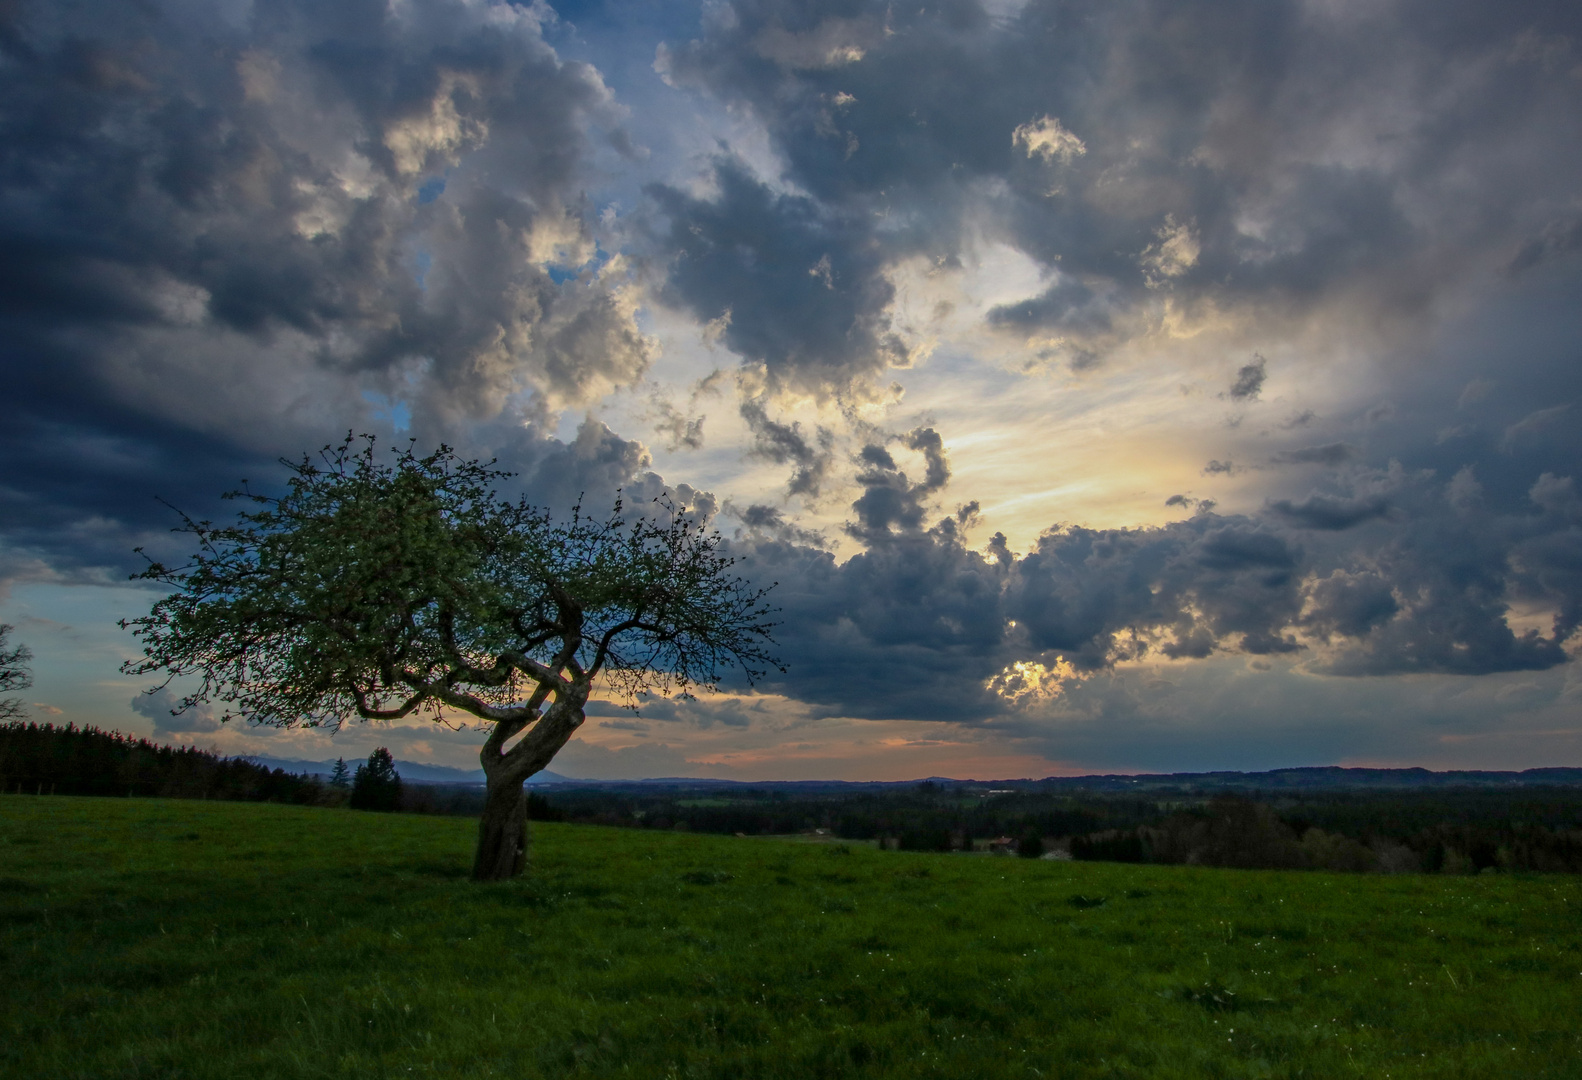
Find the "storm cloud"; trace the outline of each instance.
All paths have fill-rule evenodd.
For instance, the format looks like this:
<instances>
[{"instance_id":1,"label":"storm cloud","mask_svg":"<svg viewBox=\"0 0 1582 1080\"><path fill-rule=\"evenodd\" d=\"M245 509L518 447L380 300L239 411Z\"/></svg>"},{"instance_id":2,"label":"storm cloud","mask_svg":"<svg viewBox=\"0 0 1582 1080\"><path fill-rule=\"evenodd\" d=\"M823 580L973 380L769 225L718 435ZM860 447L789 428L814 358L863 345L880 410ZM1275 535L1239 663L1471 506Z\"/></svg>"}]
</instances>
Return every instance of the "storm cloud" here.
<instances>
[{"instance_id":1,"label":"storm cloud","mask_svg":"<svg viewBox=\"0 0 1582 1080\"><path fill-rule=\"evenodd\" d=\"M771 389L840 391L856 380L906 361L907 349L890 330L887 310L894 290L883 274L882 250L862 213L831 213L812 199L775 192L731 158L715 162L712 176L718 191L714 198L697 198L670 186L653 185L648 192L669 222L663 243L673 253L666 294L702 321L722 320L724 341L747 362L763 365Z\"/></svg>"},{"instance_id":2,"label":"storm cloud","mask_svg":"<svg viewBox=\"0 0 1582 1080\"><path fill-rule=\"evenodd\" d=\"M992 311L990 324L1024 333L1057 334L1085 355L1101 355L1154 324L1165 301L1187 317L1237 306L1268 320L1298 317L1344 299L1385 319L1413 318L1428 298L1469 275L1509 266L1514 273L1575 251L1571 180L1582 163L1582 113L1574 89L1578 17L1552 4L1378 4L1367 9L1237 0L1207 2L1036 0L1006 11L965 1L900 9L881 2L733 0L710 10L698 38L665 44L657 63L670 82L752 110L784 161L786 180L809 194L783 203L799 222L861 222L816 246L803 242L779 272L786 280L826 254L870 304L874 265L919 252L948 257L975 231L987 231L1041 263L1050 281L1042 296ZM688 203L686 221L747 221L744 180L726 170L710 212ZM826 352L824 363L862 372L885 362L871 335ZM743 355L784 357L815 343L760 336L749 348L746 330ZM1256 400L1264 367L1258 360L1239 373L1230 396ZM764 237L821 235L809 225L772 224L757 210ZM703 306L710 315L737 308L730 288L718 286ZM690 267L674 279L690 296L704 287ZM762 280L754 273L738 283L748 304ZM676 251L693 259L698 243L677 233ZM856 320L841 317L816 332L845 332Z\"/></svg>"},{"instance_id":3,"label":"storm cloud","mask_svg":"<svg viewBox=\"0 0 1582 1080\"><path fill-rule=\"evenodd\" d=\"M1151 660L1197 660L1216 655L1290 655L1315 673L1352 676L1428 673L1469 675L1544 669L1564 664L1582 605L1582 503L1570 482L1550 475L1535 485L1518 514L1469 515L1452 500L1451 484L1426 475L1393 480L1398 525L1352 538L1348 527L1381 517L1390 505L1377 496L1310 500L1260 517L1223 516L1208 510L1163 528L1050 530L1026 554L1013 554L999 537L981 552L966 547L953 517L928 520L929 504L881 447L869 447L851 531L868 549L842 564L826 552L774 539L743 540L744 563L756 577L777 579L791 679L770 684L782 692L857 716L984 721L1014 708L991 684L1017 663L1068 664L1075 678ZM1547 626L1513 630L1506 613L1513 604L1549 611ZM1390 477L1356 476L1358 486L1380 487Z\"/></svg>"},{"instance_id":4,"label":"storm cloud","mask_svg":"<svg viewBox=\"0 0 1582 1080\"><path fill-rule=\"evenodd\" d=\"M437 0L414 5L283 3L250 8L184 4L19 3L5 6L0 121L0 314L10 423L1 439L8 464L3 513L10 545L116 564L108 550L61 542L89 518L120 548L158 517L153 493L191 507L241 479L273 474L272 457L320 444L351 427L475 443L478 424L509 413L530 424L641 377L655 348L635 324L635 299L620 260L599 249L581 191L600 156L631 154L620 107L591 66L562 61L542 37L548 9Z\"/></svg>"},{"instance_id":5,"label":"storm cloud","mask_svg":"<svg viewBox=\"0 0 1582 1080\"><path fill-rule=\"evenodd\" d=\"M531 500L555 508L678 504L725 532L739 570L774 592L785 673L762 685L784 723L925 720L1050 747L1066 723L1091 761L1116 759L1101 743L1128 724L1197 761L1183 732L1210 712L1240 717L1222 744L1256 737L1296 699L1316 718L1319 686L1355 711L1372 691L1380 701L1521 695L1528 676L1564 708L1582 624L1582 366L1582 185L1582 13L1540 0L1319 4L1290 0L956 0L904 8L878 0L736 0L686 5L337 0L246 5L21 0L0 6L0 365L9 409L0 440L0 604L31 583L98 586L135 568L131 547L168 545L169 502L200 516L223 513L219 491L279 480L279 462L357 431L495 460ZM586 768L687 771L684 738L780 731L734 697L707 707L663 704L608 731L648 747L584 748ZM212 732L206 713L174 718L145 696L130 714L162 736Z\"/></svg>"}]
</instances>

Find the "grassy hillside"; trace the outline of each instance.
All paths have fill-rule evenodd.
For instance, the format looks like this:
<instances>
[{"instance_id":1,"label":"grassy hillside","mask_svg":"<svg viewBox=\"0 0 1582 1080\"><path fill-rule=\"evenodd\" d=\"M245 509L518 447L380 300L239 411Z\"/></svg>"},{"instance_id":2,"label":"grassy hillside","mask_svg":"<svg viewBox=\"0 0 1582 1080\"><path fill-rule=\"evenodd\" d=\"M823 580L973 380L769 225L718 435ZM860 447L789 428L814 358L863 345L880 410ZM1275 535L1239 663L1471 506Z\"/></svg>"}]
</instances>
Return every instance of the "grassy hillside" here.
<instances>
[{"instance_id":1,"label":"grassy hillside","mask_svg":"<svg viewBox=\"0 0 1582 1080\"><path fill-rule=\"evenodd\" d=\"M532 880L482 888L465 881L473 829L471 821L251 804L0 796L0 1075L68 1077L943 1077L1582 1077L1582 881L1558 876L1380 877L1067 863L879 852L868 848L553 825L536 826Z\"/></svg>"}]
</instances>

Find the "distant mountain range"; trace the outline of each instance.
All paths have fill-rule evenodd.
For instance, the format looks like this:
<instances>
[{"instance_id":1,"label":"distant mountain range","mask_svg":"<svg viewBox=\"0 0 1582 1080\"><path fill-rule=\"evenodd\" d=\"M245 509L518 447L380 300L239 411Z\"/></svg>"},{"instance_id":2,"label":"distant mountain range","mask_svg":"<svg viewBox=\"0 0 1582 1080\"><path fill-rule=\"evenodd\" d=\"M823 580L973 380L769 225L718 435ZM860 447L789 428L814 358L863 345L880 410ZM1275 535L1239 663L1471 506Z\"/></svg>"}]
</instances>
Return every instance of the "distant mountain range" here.
<instances>
[{"instance_id":1,"label":"distant mountain range","mask_svg":"<svg viewBox=\"0 0 1582 1080\"><path fill-rule=\"evenodd\" d=\"M1202 773L1145 774L1130 775L1116 774L979 781L940 777L903 781L770 781L760 782L672 777L636 781L590 780L567 781L581 787L612 789L662 786L674 789L714 790L751 788L792 792L804 795L832 794L844 791L892 789L930 783L945 787L983 792L1047 792L1170 793L1209 795L1220 793L1275 793L1309 791L1365 791L1540 787L1582 787L1582 768L1545 768L1522 771L1456 771L1436 772L1421 768L1399 769L1348 768L1332 766L1281 769L1261 772L1222 771Z\"/></svg>"},{"instance_id":2,"label":"distant mountain range","mask_svg":"<svg viewBox=\"0 0 1582 1080\"><path fill-rule=\"evenodd\" d=\"M527 780L529 787L565 784L611 789L632 786L660 786L672 788L742 788L777 789L807 793L912 786L922 783L1007 791L1194 792L1198 793L1342 790L1413 790L1443 788L1494 788L1547 786L1582 786L1582 768L1543 768L1520 771L1432 771L1420 768L1396 769L1349 768L1334 766L1278 769L1264 772L1217 771L1204 773L1116 774L981 781L937 777L905 781L745 781L676 777L635 780L594 780L573 778L545 770ZM403 780L412 783L481 785L486 781L482 769L469 770L397 759L396 767ZM316 761L249 755L245 759L290 773L329 776L335 760ZM355 770L358 760L348 760L347 765Z\"/></svg>"},{"instance_id":3,"label":"distant mountain range","mask_svg":"<svg viewBox=\"0 0 1582 1080\"><path fill-rule=\"evenodd\" d=\"M481 785L485 784L485 775L481 769L469 770L397 759L396 768L403 781L428 784L448 784ZM244 755L245 759L272 769L279 768L289 773L313 775L328 777L332 774L336 759L324 761L279 758L265 755ZM570 778L545 770L536 774L527 781L529 786L576 782ZM354 772L361 759L347 758L348 768Z\"/></svg>"}]
</instances>

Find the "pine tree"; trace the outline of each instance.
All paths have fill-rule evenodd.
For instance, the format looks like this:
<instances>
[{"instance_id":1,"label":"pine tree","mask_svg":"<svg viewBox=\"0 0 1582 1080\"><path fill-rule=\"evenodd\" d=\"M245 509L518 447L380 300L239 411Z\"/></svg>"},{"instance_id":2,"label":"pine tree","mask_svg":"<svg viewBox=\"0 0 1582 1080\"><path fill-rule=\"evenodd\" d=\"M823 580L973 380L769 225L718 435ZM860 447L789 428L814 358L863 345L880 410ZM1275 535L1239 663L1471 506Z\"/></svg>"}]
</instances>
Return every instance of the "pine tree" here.
<instances>
[{"instance_id":1,"label":"pine tree","mask_svg":"<svg viewBox=\"0 0 1582 1080\"><path fill-rule=\"evenodd\" d=\"M388 812L397 811L400 801L401 781L392 756L387 748L381 747L371 753L366 763L358 766L353 783L349 808Z\"/></svg>"},{"instance_id":2,"label":"pine tree","mask_svg":"<svg viewBox=\"0 0 1582 1080\"><path fill-rule=\"evenodd\" d=\"M350 771L343 757L338 759L333 768L329 782L329 786L337 789L344 790L350 787Z\"/></svg>"}]
</instances>

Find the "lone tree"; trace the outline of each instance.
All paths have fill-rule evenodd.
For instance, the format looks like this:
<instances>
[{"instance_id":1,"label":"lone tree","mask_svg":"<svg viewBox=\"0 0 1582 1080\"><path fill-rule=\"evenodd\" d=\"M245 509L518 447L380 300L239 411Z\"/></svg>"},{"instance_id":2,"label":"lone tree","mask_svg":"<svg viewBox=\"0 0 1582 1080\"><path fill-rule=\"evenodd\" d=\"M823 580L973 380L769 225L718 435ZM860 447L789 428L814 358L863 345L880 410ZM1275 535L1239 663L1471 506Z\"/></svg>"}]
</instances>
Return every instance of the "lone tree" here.
<instances>
[{"instance_id":1,"label":"lone tree","mask_svg":"<svg viewBox=\"0 0 1582 1080\"><path fill-rule=\"evenodd\" d=\"M480 754L487 787L472 875L476 880L508 879L524 870L527 841L525 779L544 768L578 728L596 681L629 706L649 694L689 694L696 686L714 690L725 669L740 667L751 683L774 664L766 592L731 574L717 533L706 532L680 507L659 503L654 516L623 517L621 503L602 521L576 511L558 523L544 510L498 497L492 485L510 475L441 447L421 458L409 447L384 461L367 435L360 446L351 438L293 463L285 495L270 497L244 490L225 495L251 504L229 526L181 518L200 549L181 567L151 563L138 577L174 588L146 617L123 622L143 644L143 658L123 665L127 673L197 678L196 688L178 702L177 712L209 700L224 703L223 717L282 727L337 727L348 720L392 721L418 712L447 725L461 712L482 721L489 732Z\"/></svg>"},{"instance_id":2,"label":"lone tree","mask_svg":"<svg viewBox=\"0 0 1582 1080\"><path fill-rule=\"evenodd\" d=\"M29 668L32 657L30 650L24 645L11 646L7 641L14 628L8 624L0 624L0 694L8 694L28 688L33 684ZM0 697L0 721L19 719L26 715L26 707L21 699L14 697Z\"/></svg>"}]
</instances>

